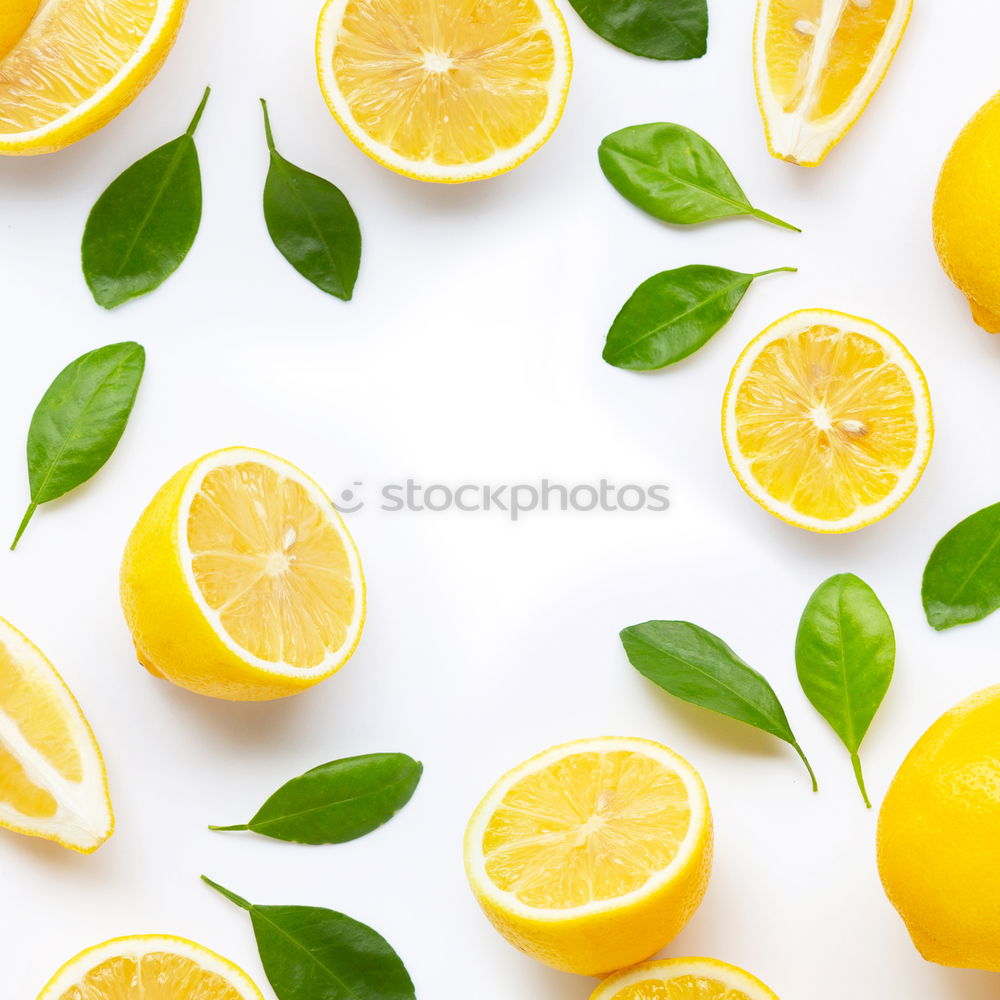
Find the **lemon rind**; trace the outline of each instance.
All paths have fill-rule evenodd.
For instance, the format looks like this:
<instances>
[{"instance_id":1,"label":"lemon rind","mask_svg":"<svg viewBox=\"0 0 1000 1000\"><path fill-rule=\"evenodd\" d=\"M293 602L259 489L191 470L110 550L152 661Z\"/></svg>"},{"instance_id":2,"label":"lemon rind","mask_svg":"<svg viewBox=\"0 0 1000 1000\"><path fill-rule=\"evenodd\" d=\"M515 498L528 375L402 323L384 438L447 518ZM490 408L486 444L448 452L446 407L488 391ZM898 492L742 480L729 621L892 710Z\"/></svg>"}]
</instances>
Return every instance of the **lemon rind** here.
<instances>
[{"instance_id":1,"label":"lemon rind","mask_svg":"<svg viewBox=\"0 0 1000 1000\"><path fill-rule=\"evenodd\" d=\"M366 586L358 549L339 512L317 483L296 466L268 452L246 447L226 448L209 454L196 462L184 487L178 510L175 540L185 583L196 606L218 638L230 652L246 665L267 676L306 682L326 678L337 672L351 657L359 644L366 616ZM344 544L357 597L353 616L344 643L336 650L330 652L321 664L308 668L262 659L236 643L222 624L220 617L207 603L193 575L192 556L187 538L187 525L192 502L207 474L215 469L244 462L262 464L299 483L308 493L318 509L323 510Z\"/></svg>"},{"instance_id":2,"label":"lemon rind","mask_svg":"<svg viewBox=\"0 0 1000 1000\"><path fill-rule=\"evenodd\" d=\"M930 391L925 377L918 363L895 335L872 321L839 311L827 309L807 309L794 312L775 322L751 341L741 354L732 371L723 400L722 435L727 461L744 491L765 510L786 523L818 533L837 534L857 530L882 520L899 507L916 488L929 461L933 445L934 431ZM786 503L773 499L753 477L747 459L740 453L737 439L735 410L737 391L752 363L768 344L797 330L814 325L832 325L841 329L847 324L858 332L870 336L886 349L890 360L899 365L907 375L915 396L915 416L917 424L917 448L912 461L896 488L877 504L864 506L848 517L832 520L806 516Z\"/></svg>"},{"instance_id":3,"label":"lemon rind","mask_svg":"<svg viewBox=\"0 0 1000 1000\"><path fill-rule=\"evenodd\" d=\"M753 1000L779 1000L773 991L757 978L744 970L719 960L708 958L675 958L666 960L646 963L615 973L600 984L591 996L591 1000L614 1000L615 995L625 989L646 981L658 981L667 982L680 976L693 976L715 979L723 983L727 990L735 990L746 994Z\"/></svg>"},{"instance_id":4,"label":"lemon rind","mask_svg":"<svg viewBox=\"0 0 1000 1000\"><path fill-rule=\"evenodd\" d=\"M83 777L79 785L60 776L36 749L27 744L14 723L0 711L0 742L19 762L38 786L47 789L60 807L54 818L27 817L6 803L0 802L0 826L13 832L54 841L64 847L85 854L93 853L113 834L115 822L108 790L106 766L98 743L91 727L74 695L56 669L35 644L6 620L0 618L0 640L22 667L37 674L62 703L83 765Z\"/></svg>"},{"instance_id":5,"label":"lemon rind","mask_svg":"<svg viewBox=\"0 0 1000 1000\"><path fill-rule=\"evenodd\" d=\"M232 961L197 943L184 938L168 935L157 934L119 937L87 949L65 963L55 974L38 996L38 1000L60 1000L64 994L78 984L86 974L105 961L118 957L139 957L158 952L178 955L194 962L202 968L223 978L243 994L243 1000L264 1000L262 992L244 971Z\"/></svg>"},{"instance_id":6,"label":"lemon rind","mask_svg":"<svg viewBox=\"0 0 1000 1000\"><path fill-rule=\"evenodd\" d=\"M487 179L514 169L535 153L551 138L563 115L572 79L573 61L569 32L563 15L551 0L534 0L542 17L544 26L552 38L556 60L546 113L541 123L513 149L499 151L488 159L460 165L440 165L430 160L416 161L402 156L383 144L375 142L356 121L341 93L333 69L333 54L340 25L349 0L327 0L319 18L315 49L317 71L321 92L331 113L352 142L363 152L384 167L409 178L433 183L454 184Z\"/></svg>"},{"instance_id":7,"label":"lemon rind","mask_svg":"<svg viewBox=\"0 0 1000 1000\"><path fill-rule=\"evenodd\" d=\"M912 14L913 0L899 0L878 51L848 102L833 116L826 118L822 124L805 122L798 112L785 112L774 97L769 84L766 57L767 15L771 0L758 0L754 31L754 78L758 105L762 116L768 149L773 157L805 167L817 167L854 126L863 114L880 88L896 55ZM808 108L818 79L818 66L812 72L810 88L798 108ZM824 44L824 53L833 33L831 29L817 36L818 44Z\"/></svg>"},{"instance_id":8,"label":"lemon rind","mask_svg":"<svg viewBox=\"0 0 1000 1000\"><path fill-rule=\"evenodd\" d=\"M110 80L90 97L47 124L25 132L0 133L0 154L42 154L59 150L100 128L116 116L138 96L146 81L132 87L144 71L148 71L147 79L152 77L169 54L189 0L160 0L150 28L130 58L126 60ZM46 16L48 5L43 3L34 20Z\"/></svg>"},{"instance_id":9,"label":"lemon rind","mask_svg":"<svg viewBox=\"0 0 1000 1000\"><path fill-rule=\"evenodd\" d=\"M689 866L698 848L703 832L710 824L710 812L707 792L699 774L686 760L662 744L636 737L598 737L573 741L555 746L537 755L505 774L486 795L471 818L465 834L464 850L467 875L477 894L503 911L534 921L560 923L623 909L655 894ZM488 822L507 793L515 783L565 757L577 753L606 753L624 751L646 755L674 771L682 780L688 793L691 812L688 830L673 861L666 868L652 876L643 886L624 895L575 907L556 909L536 908L523 903L514 894L500 889L487 874L482 844Z\"/></svg>"}]
</instances>

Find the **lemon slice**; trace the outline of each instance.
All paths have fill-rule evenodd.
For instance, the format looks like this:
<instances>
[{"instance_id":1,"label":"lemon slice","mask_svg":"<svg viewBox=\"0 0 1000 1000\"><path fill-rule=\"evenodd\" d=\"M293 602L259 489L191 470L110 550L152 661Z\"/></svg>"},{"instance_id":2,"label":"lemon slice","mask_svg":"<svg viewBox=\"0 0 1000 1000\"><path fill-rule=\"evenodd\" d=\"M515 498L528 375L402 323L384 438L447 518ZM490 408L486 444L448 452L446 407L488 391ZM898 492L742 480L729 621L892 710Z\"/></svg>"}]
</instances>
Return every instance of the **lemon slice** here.
<instances>
[{"instance_id":1,"label":"lemon slice","mask_svg":"<svg viewBox=\"0 0 1000 1000\"><path fill-rule=\"evenodd\" d=\"M65 964L42 991L37 1000L168 1000L264 1000L261 992L247 975L236 965L196 943L172 936L145 935L115 939L85 951Z\"/></svg>"},{"instance_id":2,"label":"lemon slice","mask_svg":"<svg viewBox=\"0 0 1000 1000\"><path fill-rule=\"evenodd\" d=\"M934 434L929 390L918 364L896 337L871 321L830 310L816 309L794 313L776 322L748 345L732 370L723 405L723 439L729 463L746 492L770 513L792 524L819 532L847 532L887 517L913 491L929 459Z\"/></svg>"},{"instance_id":3,"label":"lemon slice","mask_svg":"<svg viewBox=\"0 0 1000 1000\"><path fill-rule=\"evenodd\" d=\"M570 82L572 59L566 23L551 0L328 0L321 14L317 34L317 58L320 87L333 114L355 144L375 160L400 173L421 180L449 183L482 179L510 170L540 148L552 134L563 112Z\"/></svg>"},{"instance_id":4,"label":"lemon slice","mask_svg":"<svg viewBox=\"0 0 1000 1000\"><path fill-rule=\"evenodd\" d=\"M758 0L754 47L755 78L758 102L763 117L771 155L806 166L818 166L859 118L881 84L903 37L912 9L912 0Z\"/></svg>"},{"instance_id":5,"label":"lemon slice","mask_svg":"<svg viewBox=\"0 0 1000 1000\"><path fill-rule=\"evenodd\" d=\"M775 994L759 980L739 968L714 959L702 958L680 958L641 965L615 974L600 984L591 996L591 1000L778 1000Z\"/></svg>"},{"instance_id":6,"label":"lemon slice","mask_svg":"<svg viewBox=\"0 0 1000 1000\"><path fill-rule=\"evenodd\" d=\"M108 791L105 767L97 742L77 702L54 668L37 647L6 621L0 618L0 825L17 832L48 839L82 853L92 853L111 836L114 824Z\"/></svg>"},{"instance_id":7,"label":"lemon slice","mask_svg":"<svg viewBox=\"0 0 1000 1000\"><path fill-rule=\"evenodd\" d=\"M122 602L140 660L152 672L198 693L234 700L262 700L296 693L332 675L348 660L359 642L365 614L365 586L357 550L334 506L315 483L293 465L264 451L233 447L209 455L184 468L160 490L138 522L128 542L122 566Z\"/></svg>"},{"instance_id":8,"label":"lemon slice","mask_svg":"<svg viewBox=\"0 0 1000 1000\"><path fill-rule=\"evenodd\" d=\"M687 762L661 744L634 738L596 738L554 747L507 773L484 798L468 825L465 841L465 863L471 887L491 922L514 946L553 967L582 974L601 975L648 958L675 937L698 908L707 886L712 859L712 822L707 795L699 775Z\"/></svg>"},{"instance_id":9,"label":"lemon slice","mask_svg":"<svg viewBox=\"0 0 1000 1000\"><path fill-rule=\"evenodd\" d=\"M44 153L59 149L100 128L127 106L157 72L173 43L181 23L186 0L44 0L14 0L9 19L5 3L3 23L0 27L0 154Z\"/></svg>"}]
</instances>

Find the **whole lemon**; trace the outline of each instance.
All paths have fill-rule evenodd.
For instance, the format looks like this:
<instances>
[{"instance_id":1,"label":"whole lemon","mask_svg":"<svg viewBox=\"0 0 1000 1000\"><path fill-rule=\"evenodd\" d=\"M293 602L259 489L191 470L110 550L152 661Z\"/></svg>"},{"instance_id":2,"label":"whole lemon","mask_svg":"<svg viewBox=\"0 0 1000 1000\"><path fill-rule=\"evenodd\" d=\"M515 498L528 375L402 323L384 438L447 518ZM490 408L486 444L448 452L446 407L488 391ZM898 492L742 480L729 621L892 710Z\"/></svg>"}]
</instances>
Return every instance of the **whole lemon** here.
<instances>
[{"instance_id":1,"label":"whole lemon","mask_svg":"<svg viewBox=\"0 0 1000 1000\"><path fill-rule=\"evenodd\" d=\"M968 299L975 322L990 333L1000 333L1000 93L980 109L959 135L943 165L934 202L933 219L936 250L946 273Z\"/></svg>"},{"instance_id":2,"label":"whole lemon","mask_svg":"<svg viewBox=\"0 0 1000 1000\"><path fill-rule=\"evenodd\" d=\"M878 833L878 857L880 873L887 895L902 917L918 950L926 959L947 966L1000 971L1000 751L1000 686L981 691L941 717L919 740L902 765L891 786L881 810Z\"/></svg>"}]
</instances>

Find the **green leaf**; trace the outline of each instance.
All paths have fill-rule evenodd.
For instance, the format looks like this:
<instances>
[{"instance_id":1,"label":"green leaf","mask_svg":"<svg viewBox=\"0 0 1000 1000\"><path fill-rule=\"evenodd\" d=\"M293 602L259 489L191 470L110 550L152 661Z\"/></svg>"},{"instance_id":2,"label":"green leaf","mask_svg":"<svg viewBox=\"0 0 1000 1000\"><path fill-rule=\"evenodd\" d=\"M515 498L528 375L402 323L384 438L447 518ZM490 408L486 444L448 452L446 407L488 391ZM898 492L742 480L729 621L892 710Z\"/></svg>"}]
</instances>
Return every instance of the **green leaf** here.
<instances>
[{"instance_id":1,"label":"green leaf","mask_svg":"<svg viewBox=\"0 0 1000 1000\"><path fill-rule=\"evenodd\" d=\"M414 986L405 966L387 941L373 929L343 914L323 908L296 906L256 906L202 875L203 880L226 898L249 913L265 972L278 1000L415 1000Z\"/></svg>"},{"instance_id":2,"label":"green leaf","mask_svg":"<svg viewBox=\"0 0 1000 1000\"><path fill-rule=\"evenodd\" d=\"M707 265L692 265L658 273L640 284L618 314L609 331L603 355L605 361L616 367L632 370L654 370L673 364L689 356L707 343L729 320L755 278L779 272L793 272L796 268L781 268L749 274Z\"/></svg>"},{"instance_id":3,"label":"green leaf","mask_svg":"<svg viewBox=\"0 0 1000 1000\"><path fill-rule=\"evenodd\" d=\"M838 735L850 753L857 781L866 805L872 808L864 783L859 753L862 742L891 684L895 659L895 639L891 620L873 590L854 574L838 574L822 583L807 603L798 628L795 651L799 680L808 699Z\"/></svg>"},{"instance_id":4,"label":"green leaf","mask_svg":"<svg viewBox=\"0 0 1000 1000\"><path fill-rule=\"evenodd\" d=\"M982 509L956 525L936 545L925 568L922 586L922 597L925 614L930 625L938 631L984 619L1000 608L1000 503Z\"/></svg>"},{"instance_id":5,"label":"green leaf","mask_svg":"<svg viewBox=\"0 0 1000 1000\"><path fill-rule=\"evenodd\" d=\"M664 690L683 701L714 711L778 737L794 748L807 768L815 791L817 786L812 769L792 731L783 708L768 681L732 651L720 638L692 623L681 621L651 621L624 629L620 634L628 659L636 670Z\"/></svg>"},{"instance_id":6,"label":"green leaf","mask_svg":"<svg viewBox=\"0 0 1000 1000\"><path fill-rule=\"evenodd\" d=\"M778 226L798 232L797 228L753 207L717 150L700 135L680 124L654 123L628 127L607 136L599 146L599 161L605 176L621 195L651 215L670 223L685 225L726 217L750 215Z\"/></svg>"},{"instance_id":7,"label":"green leaf","mask_svg":"<svg viewBox=\"0 0 1000 1000\"><path fill-rule=\"evenodd\" d=\"M194 135L211 91L207 89L185 134L151 152L123 172L102 194L91 211L85 229L82 246L82 261L85 278L96 302L108 310L155 289L177 270L194 243L200 224L202 209L202 182Z\"/></svg>"},{"instance_id":8,"label":"green leaf","mask_svg":"<svg viewBox=\"0 0 1000 1000\"><path fill-rule=\"evenodd\" d=\"M247 824L223 827L211 826L212 831L250 831L276 839L312 845L342 843L362 837L386 823L409 802L422 776L423 766L405 754L373 754L337 760L320 766L288 782L274 793Z\"/></svg>"},{"instance_id":9,"label":"green leaf","mask_svg":"<svg viewBox=\"0 0 1000 1000\"><path fill-rule=\"evenodd\" d=\"M709 23L707 0L570 0L580 17L593 31L612 44L633 54L660 60L686 60L699 58L706 54Z\"/></svg>"},{"instance_id":10,"label":"green leaf","mask_svg":"<svg viewBox=\"0 0 1000 1000\"><path fill-rule=\"evenodd\" d=\"M262 100L266 135L270 156L270 167L264 191L264 214L269 233L276 247L297 271L320 289L342 300L351 300L360 265L362 240L358 219L345 195L332 183L289 162L276 151L266 101Z\"/></svg>"},{"instance_id":11,"label":"green leaf","mask_svg":"<svg viewBox=\"0 0 1000 1000\"><path fill-rule=\"evenodd\" d=\"M31 501L11 546L15 548L38 506L61 496L90 479L110 458L123 434L133 407L145 366L145 351L138 343L125 342L96 349L75 360L60 373L46 391L33 414L27 439L27 458Z\"/></svg>"}]
</instances>

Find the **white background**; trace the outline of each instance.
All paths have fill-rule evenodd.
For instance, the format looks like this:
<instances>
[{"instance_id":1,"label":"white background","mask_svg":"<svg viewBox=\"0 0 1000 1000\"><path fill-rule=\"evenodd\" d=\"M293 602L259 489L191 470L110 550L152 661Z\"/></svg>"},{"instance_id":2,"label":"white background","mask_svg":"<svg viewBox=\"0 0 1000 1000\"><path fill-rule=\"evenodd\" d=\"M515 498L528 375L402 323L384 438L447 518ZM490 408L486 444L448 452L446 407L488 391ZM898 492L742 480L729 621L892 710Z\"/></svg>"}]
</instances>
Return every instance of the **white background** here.
<instances>
[{"instance_id":1,"label":"white background","mask_svg":"<svg viewBox=\"0 0 1000 1000\"><path fill-rule=\"evenodd\" d=\"M86 487L39 512L16 553L0 555L0 613L28 633L60 668L87 710L107 757L118 820L117 835L90 859L12 834L0 835L4 995L29 999L68 956L109 936L152 931L188 935L236 959L266 988L246 917L197 881L203 871L257 902L329 905L378 927L405 958L422 1000L586 1000L594 982L548 970L515 952L486 925L465 885L459 844L466 819L481 795L505 769L553 743L594 734L634 734L661 740L691 759L708 784L718 830L716 869L704 905L667 954L711 954L753 970L785 1000L983 1000L997 996L997 977L924 964L880 890L874 859L875 814L862 809L843 749L797 688L791 654L797 619L812 589L832 572L852 570L874 585L895 620L899 649L896 680L863 750L872 793L878 801L911 743L944 709L996 679L1000 619L938 635L923 622L918 583L932 544L960 518L1000 498L994 431L1000 419L999 344L977 329L934 258L929 216L937 169L961 125L995 90L1000 9L985 0L920 3L897 61L869 112L820 170L808 172L768 157L751 84L751 2L714 0L709 56L698 62L660 65L604 45L567 9L577 62L565 120L545 149L512 174L480 184L440 189L395 176L358 153L327 113L315 82L311 51L317 3L193 0L175 51L148 90L103 132L53 156L0 162L0 249L5 363L0 368L0 524L12 535L27 501L23 440L34 404L59 368L87 349L131 337L146 345L149 365L133 420L112 462ZM349 519L370 580L369 622L358 653L340 675L303 697L259 706L211 702L152 679L136 665L117 601L117 563L129 529L156 488L187 460L231 443L268 448L300 464L334 494L360 480L372 497L384 482L624 481L671 484L669 513L534 514L513 525L500 514L381 513L375 503ZM787 311L823 305L871 317L897 333L927 370L937 415L936 450L919 490L887 521L848 537L817 537L775 521L744 496L725 463L718 427L721 396L731 364L751 336ZM87 209L126 164L184 129L207 82L216 87L198 136L206 188L203 227L187 263L160 291L107 315L89 300L77 254ZM604 134L631 123L680 121L716 143L757 205L804 227L798 236L747 218L678 231L657 223L621 199L599 174L595 148ZM317 849L206 831L206 824L244 821L282 780L338 755L402 749L426 762L426 777L412 804L389 825L355 844ZM822 782L815 797L793 752L774 740L666 697L628 667L617 630L650 618L687 618L716 632L773 681ZM712 263L749 271L796 264L801 272L758 281L731 324L683 366L645 377L609 368L599 357L608 324L635 285L656 271L689 263ZM279 148L292 160L338 182L360 215L366 246L355 300L347 305L315 291L270 245L259 209L266 159L257 97L269 97Z\"/></svg>"}]
</instances>

